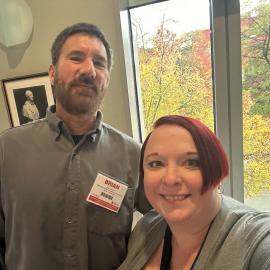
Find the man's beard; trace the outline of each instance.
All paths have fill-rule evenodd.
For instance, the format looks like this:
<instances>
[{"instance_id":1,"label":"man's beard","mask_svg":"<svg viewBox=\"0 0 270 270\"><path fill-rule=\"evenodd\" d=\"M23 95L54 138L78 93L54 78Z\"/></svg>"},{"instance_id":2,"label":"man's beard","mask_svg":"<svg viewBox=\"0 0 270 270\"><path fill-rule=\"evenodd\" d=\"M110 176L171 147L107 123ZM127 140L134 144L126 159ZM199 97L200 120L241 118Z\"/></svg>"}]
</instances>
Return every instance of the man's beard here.
<instances>
[{"instance_id":1,"label":"man's beard","mask_svg":"<svg viewBox=\"0 0 270 270\"><path fill-rule=\"evenodd\" d=\"M105 88L98 88L95 83L94 79L88 76L83 74L66 84L58 78L58 74L56 72L53 88L54 97L62 106L68 113L79 116L80 115L93 115L99 110L103 100L105 93ZM72 89L77 87L80 89ZM79 100L79 95L81 97ZM85 98L82 97L85 96Z\"/></svg>"}]
</instances>

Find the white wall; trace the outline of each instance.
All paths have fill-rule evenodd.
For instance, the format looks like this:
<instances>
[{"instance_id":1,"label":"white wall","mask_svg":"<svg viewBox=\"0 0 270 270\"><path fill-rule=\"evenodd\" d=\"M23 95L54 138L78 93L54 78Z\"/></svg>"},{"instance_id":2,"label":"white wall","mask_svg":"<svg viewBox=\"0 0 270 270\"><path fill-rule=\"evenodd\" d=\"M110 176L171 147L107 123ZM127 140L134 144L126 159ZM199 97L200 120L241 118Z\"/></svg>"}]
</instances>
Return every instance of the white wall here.
<instances>
[{"instance_id":1,"label":"white wall","mask_svg":"<svg viewBox=\"0 0 270 270\"><path fill-rule=\"evenodd\" d=\"M109 89L102 108L104 116L104 120L122 131L131 135L131 127L126 78L125 76L124 59L121 37L120 23L116 0L49 0L45 1L31 0L25 0L32 10L34 21L34 29L28 43L8 48L0 43L0 80L10 78L39 73L47 71L50 64L50 47L56 35L67 26L77 22L87 22L96 24L101 28L107 37L114 51L114 62ZM10 127L9 119L1 85L0 94L0 132Z\"/></svg>"}]
</instances>

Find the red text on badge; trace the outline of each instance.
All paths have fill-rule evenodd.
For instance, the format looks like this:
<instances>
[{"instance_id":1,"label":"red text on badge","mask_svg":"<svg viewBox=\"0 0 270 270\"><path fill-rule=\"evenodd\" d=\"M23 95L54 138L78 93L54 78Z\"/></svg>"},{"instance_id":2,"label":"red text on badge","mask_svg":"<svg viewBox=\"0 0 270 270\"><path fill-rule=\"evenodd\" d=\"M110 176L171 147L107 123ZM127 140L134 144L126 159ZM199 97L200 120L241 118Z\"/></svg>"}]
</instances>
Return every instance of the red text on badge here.
<instances>
[{"instance_id":1,"label":"red text on badge","mask_svg":"<svg viewBox=\"0 0 270 270\"><path fill-rule=\"evenodd\" d=\"M117 184L112 182L113 181L111 181L107 179L105 180L105 184L110 186L111 187L119 190L120 186L120 185Z\"/></svg>"}]
</instances>

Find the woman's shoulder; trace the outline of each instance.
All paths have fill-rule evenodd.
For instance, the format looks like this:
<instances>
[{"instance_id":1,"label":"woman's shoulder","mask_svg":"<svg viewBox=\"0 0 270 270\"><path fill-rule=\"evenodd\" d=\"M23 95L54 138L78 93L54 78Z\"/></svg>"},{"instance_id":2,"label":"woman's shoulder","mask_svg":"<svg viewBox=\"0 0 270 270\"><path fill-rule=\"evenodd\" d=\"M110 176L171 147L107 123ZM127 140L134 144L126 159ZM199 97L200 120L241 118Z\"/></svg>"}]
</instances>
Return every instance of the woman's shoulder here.
<instances>
[{"instance_id":1,"label":"woman's shoulder","mask_svg":"<svg viewBox=\"0 0 270 270\"><path fill-rule=\"evenodd\" d=\"M220 250L222 250L221 254L230 254L231 262L235 264L241 263L243 265L249 265L249 269L270 269L270 259L269 255L270 245L270 213L261 211L258 210L243 204L231 198L224 196L221 210L214 222L211 231L211 235L215 238ZM217 260L217 258L213 258L213 260ZM255 267L250 267L250 265ZM259 265L263 267L258 267Z\"/></svg>"},{"instance_id":2,"label":"woman's shoulder","mask_svg":"<svg viewBox=\"0 0 270 270\"><path fill-rule=\"evenodd\" d=\"M150 229L154 226L162 226L162 224L166 224L165 220L164 219L155 209L152 209L149 211L144 215L142 217L138 222L135 227L137 226L139 227L141 226L145 228L146 229ZM134 229L135 231L135 228Z\"/></svg>"},{"instance_id":3,"label":"woman's shoulder","mask_svg":"<svg viewBox=\"0 0 270 270\"><path fill-rule=\"evenodd\" d=\"M133 245L133 239L136 244L138 244L138 240L144 241L150 238L154 237L159 238L163 238L165 230L167 225L166 222L163 217L162 217L153 209L152 209L143 216L137 223L131 234L129 242L129 245Z\"/></svg>"},{"instance_id":4,"label":"woman's shoulder","mask_svg":"<svg viewBox=\"0 0 270 270\"><path fill-rule=\"evenodd\" d=\"M205 265L207 269L239 269L239 265L241 265L243 269L270 269L270 268L257 267L256 264L265 265L270 264L269 258L270 242L270 213L258 211L231 198L223 196L221 209L211 225L210 229L196 265L197 265L197 269L201 269L201 265Z\"/></svg>"},{"instance_id":5,"label":"woman's shoulder","mask_svg":"<svg viewBox=\"0 0 270 270\"><path fill-rule=\"evenodd\" d=\"M164 235L167 225L164 219L153 209L152 209L141 218L137 223L130 236L128 246L128 253L126 258L122 265L117 270L125 270L127 269L138 270L142 269L145 264L149 259L164 238Z\"/></svg>"},{"instance_id":6,"label":"woman's shoulder","mask_svg":"<svg viewBox=\"0 0 270 270\"><path fill-rule=\"evenodd\" d=\"M225 216L229 217L233 216L237 219L240 219L245 220L246 225L251 226L269 224L270 220L270 212L262 211L256 209L242 203L232 198L223 195L223 199L221 211L223 216Z\"/></svg>"}]
</instances>

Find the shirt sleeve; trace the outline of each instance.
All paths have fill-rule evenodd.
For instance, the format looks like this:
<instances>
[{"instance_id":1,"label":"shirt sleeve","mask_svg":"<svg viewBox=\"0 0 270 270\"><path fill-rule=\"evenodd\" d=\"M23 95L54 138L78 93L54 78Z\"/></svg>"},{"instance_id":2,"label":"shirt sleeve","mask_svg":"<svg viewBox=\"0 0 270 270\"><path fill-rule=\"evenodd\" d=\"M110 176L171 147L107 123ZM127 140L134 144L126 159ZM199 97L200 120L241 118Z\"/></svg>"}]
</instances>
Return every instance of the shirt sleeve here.
<instances>
[{"instance_id":1,"label":"shirt sleeve","mask_svg":"<svg viewBox=\"0 0 270 270\"><path fill-rule=\"evenodd\" d=\"M5 266L4 262L5 252L5 246L4 229L4 221L2 217L2 215L1 213L0 220L0 269L2 270L6 269Z\"/></svg>"},{"instance_id":2,"label":"shirt sleeve","mask_svg":"<svg viewBox=\"0 0 270 270\"><path fill-rule=\"evenodd\" d=\"M270 269L270 233L268 233L264 238L258 245L251 259L249 269L255 269L266 270Z\"/></svg>"},{"instance_id":3,"label":"shirt sleeve","mask_svg":"<svg viewBox=\"0 0 270 270\"><path fill-rule=\"evenodd\" d=\"M2 155L2 151L0 148L0 268L1 270L5 270L6 269L4 261L5 255L5 229L4 216L2 206L2 199L1 195L2 191Z\"/></svg>"}]
</instances>

